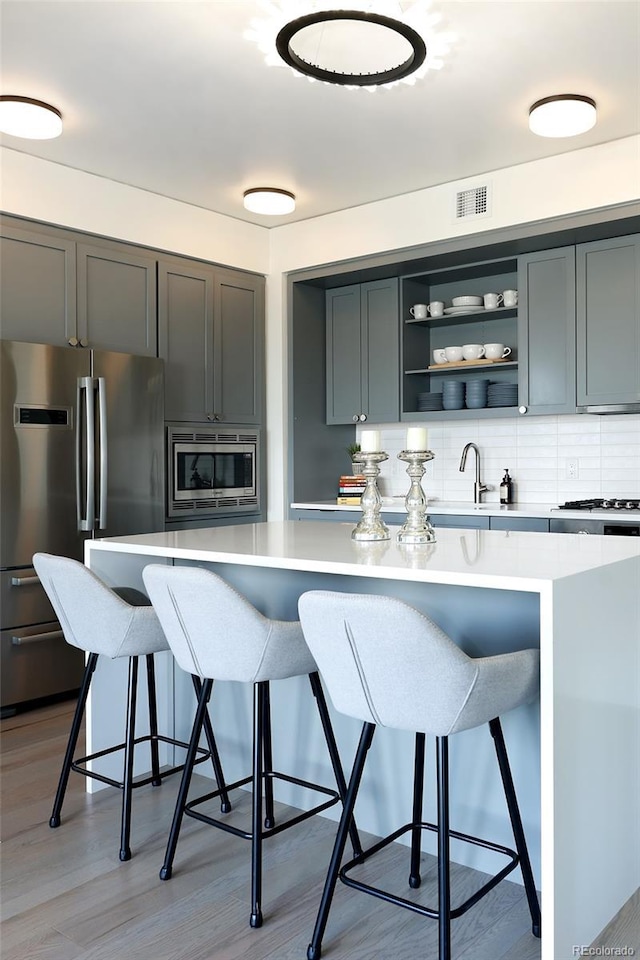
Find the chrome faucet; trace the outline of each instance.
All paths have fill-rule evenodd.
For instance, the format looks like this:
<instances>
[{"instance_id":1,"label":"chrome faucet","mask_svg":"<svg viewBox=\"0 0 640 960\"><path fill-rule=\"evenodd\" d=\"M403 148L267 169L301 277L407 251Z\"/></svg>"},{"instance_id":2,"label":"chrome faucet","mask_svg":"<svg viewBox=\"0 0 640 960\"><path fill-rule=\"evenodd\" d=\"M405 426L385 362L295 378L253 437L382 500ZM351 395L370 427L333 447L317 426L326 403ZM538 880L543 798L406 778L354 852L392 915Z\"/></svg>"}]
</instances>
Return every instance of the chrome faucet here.
<instances>
[{"instance_id":1,"label":"chrome faucet","mask_svg":"<svg viewBox=\"0 0 640 960\"><path fill-rule=\"evenodd\" d=\"M476 467L476 471L474 487L474 503L478 504L481 503L481 495L489 489L480 481L480 451L475 443L469 441L463 449L459 467L459 471L462 472L465 470L467 456L469 449L475 450Z\"/></svg>"}]
</instances>

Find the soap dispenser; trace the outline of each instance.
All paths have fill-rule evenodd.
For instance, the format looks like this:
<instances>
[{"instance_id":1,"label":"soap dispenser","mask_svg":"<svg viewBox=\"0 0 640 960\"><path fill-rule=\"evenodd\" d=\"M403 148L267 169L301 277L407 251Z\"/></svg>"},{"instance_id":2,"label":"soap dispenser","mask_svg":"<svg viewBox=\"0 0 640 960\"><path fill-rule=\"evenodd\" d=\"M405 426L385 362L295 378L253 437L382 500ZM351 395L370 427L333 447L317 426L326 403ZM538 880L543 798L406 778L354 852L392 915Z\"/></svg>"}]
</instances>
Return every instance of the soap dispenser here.
<instances>
[{"instance_id":1,"label":"soap dispenser","mask_svg":"<svg viewBox=\"0 0 640 960\"><path fill-rule=\"evenodd\" d=\"M505 504L510 504L514 502L514 491L513 482L510 476L507 468L505 468L505 473L500 484L500 503Z\"/></svg>"}]
</instances>

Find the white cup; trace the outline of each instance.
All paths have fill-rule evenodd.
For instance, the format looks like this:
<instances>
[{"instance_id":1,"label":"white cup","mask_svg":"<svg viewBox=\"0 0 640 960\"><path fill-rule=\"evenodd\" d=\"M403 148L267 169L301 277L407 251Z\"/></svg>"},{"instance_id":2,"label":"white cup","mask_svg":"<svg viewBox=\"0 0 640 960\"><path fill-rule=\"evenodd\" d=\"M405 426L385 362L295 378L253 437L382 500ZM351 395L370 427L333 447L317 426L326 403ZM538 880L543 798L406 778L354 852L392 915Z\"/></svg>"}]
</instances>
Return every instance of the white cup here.
<instances>
[{"instance_id":1,"label":"white cup","mask_svg":"<svg viewBox=\"0 0 640 960\"><path fill-rule=\"evenodd\" d=\"M464 360L473 360L483 358L485 354L485 347L481 344L465 344L462 348L462 352Z\"/></svg>"},{"instance_id":2,"label":"white cup","mask_svg":"<svg viewBox=\"0 0 640 960\"><path fill-rule=\"evenodd\" d=\"M484 345L485 355L487 359L504 359L512 353L511 348L499 343L489 343Z\"/></svg>"},{"instance_id":3,"label":"white cup","mask_svg":"<svg viewBox=\"0 0 640 960\"><path fill-rule=\"evenodd\" d=\"M463 350L462 346L449 346L444 349L447 362L452 362L461 361L463 358Z\"/></svg>"},{"instance_id":4,"label":"white cup","mask_svg":"<svg viewBox=\"0 0 640 960\"><path fill-rule=\"evenodd\" d=\"M503 302L505 307L515 307L518 303L518 294L517 290L504 290L503 293Z\"/></svg>"},{"instance_id":5,"label":"white cup","mask_svg":"<svg viewBox=\"0 0 640 960\"><path fill-rule=\"evenodd\" d=\"M428 308L426 304L417 303L412 306L409 311L411 315L414 319L425 319L427 316L427 312Z\"/></svg>"},{"instance_id":6,"label":"white cup","mask_svg":"<svg viewBox=\"0 0 640 960\"><path fill-rule=\"evenodd\" d=\"M438 317L443 316L444 308L444 302L440 301L434 301L429 303L427 310L431 317Z\"/></svg>"},{"instance_id":7,"label":"white cup","mask_svg":"<svg viewBox=\"0 0 640 960\"><path fill-rule=\"evenodd\" d=\"M502 305L504 299L502 294L492 293L488 293L483 296L484 305L485 309L490 310L496 309Z\"/></svg>"},{"instance_id":8,"label":"white cup","mask_svg":"<svg viewBox=\"0 0 640 960\"><path fill-rule=\"evenodd\" d=\"M433 349L433 360L435 364L441 364L447 362L447 358L444 349Z\"/></svg>"}]
</instances>

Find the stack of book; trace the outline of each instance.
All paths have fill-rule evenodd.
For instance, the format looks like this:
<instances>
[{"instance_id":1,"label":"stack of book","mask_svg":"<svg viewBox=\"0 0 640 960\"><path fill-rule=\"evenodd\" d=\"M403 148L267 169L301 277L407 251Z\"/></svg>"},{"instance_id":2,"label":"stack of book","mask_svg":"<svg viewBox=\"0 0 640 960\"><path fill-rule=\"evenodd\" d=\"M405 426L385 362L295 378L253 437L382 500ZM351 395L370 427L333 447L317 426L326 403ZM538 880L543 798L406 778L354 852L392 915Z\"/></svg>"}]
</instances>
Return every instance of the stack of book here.
<instances>
[{"instance_id":1,"label":"stack of book","mask_svg":"<svg viewBox=\"0 0 640 960\"><path fill-rule=\"evenodd\" d=\"M342 505L360 505L362 494L366 487L366 480L364 476L360 475L341 475L339 479L339 488L337 500L337 504Z\"/></svg>"}]
</instances>

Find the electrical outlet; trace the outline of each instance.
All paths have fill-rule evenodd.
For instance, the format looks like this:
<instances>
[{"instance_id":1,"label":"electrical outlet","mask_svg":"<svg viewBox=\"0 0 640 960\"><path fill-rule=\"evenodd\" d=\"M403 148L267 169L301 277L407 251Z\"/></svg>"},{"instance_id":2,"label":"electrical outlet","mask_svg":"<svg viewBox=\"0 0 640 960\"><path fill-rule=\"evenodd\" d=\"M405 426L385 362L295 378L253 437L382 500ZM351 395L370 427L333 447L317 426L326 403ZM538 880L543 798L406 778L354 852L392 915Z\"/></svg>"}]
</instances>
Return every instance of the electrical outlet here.
<instances>
[{"instance_id":1,"label":"electrical outlet","mask_svg":"<svg viewBox=\"0 0 640 960\"><path fill-rule=\"evenodd\" d=\"M566 462L566 479L570 479L573 480L578 479L579 473L579 465L577 459L568 459Z\"/></svg>"}]
</instances>

